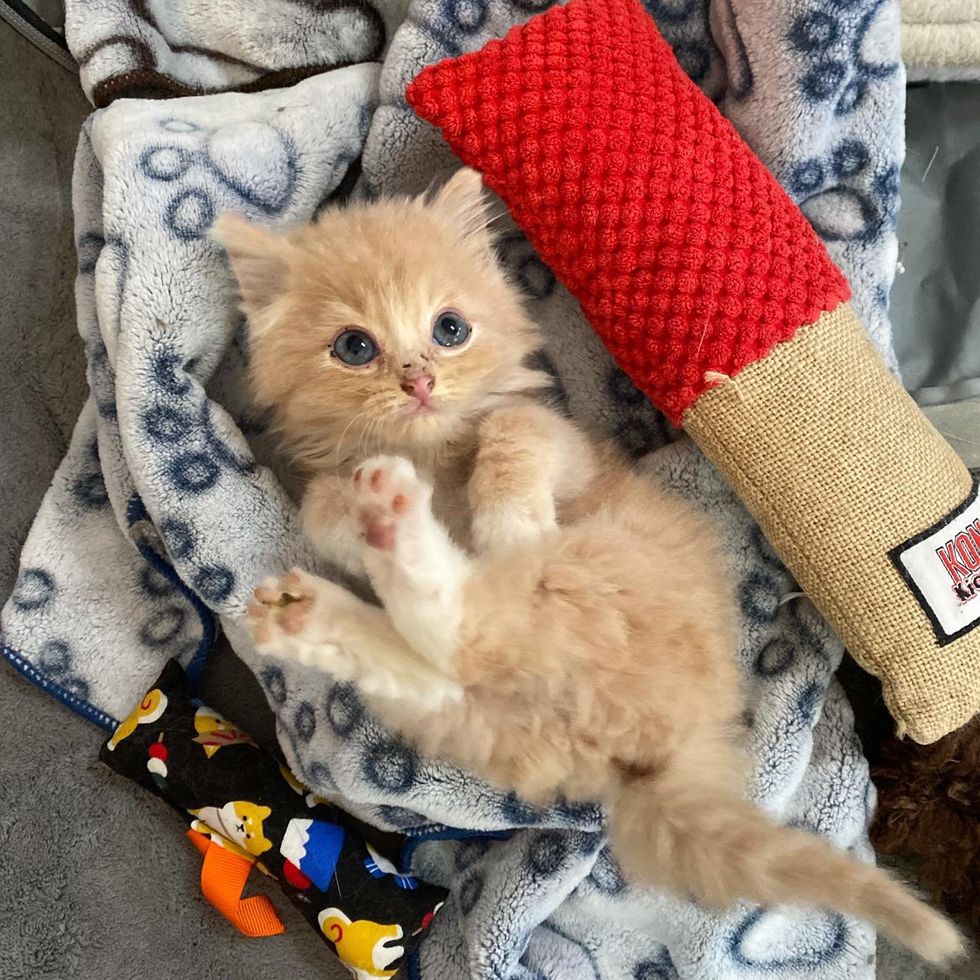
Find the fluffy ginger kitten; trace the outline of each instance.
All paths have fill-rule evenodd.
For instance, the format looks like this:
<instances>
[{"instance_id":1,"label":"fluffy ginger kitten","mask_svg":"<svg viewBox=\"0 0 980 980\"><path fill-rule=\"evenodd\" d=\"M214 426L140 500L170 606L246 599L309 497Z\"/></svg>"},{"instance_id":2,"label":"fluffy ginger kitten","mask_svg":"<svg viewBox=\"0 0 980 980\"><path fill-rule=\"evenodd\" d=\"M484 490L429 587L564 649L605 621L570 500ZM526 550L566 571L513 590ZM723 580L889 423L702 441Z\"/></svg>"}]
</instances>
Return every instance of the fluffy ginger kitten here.
<instances>
[{"instance_id":1,"label":"fluffy ginger kitten","mask_svg":"<svg viewBox=\"0 0 980 980\"><path fill-rule=\"evenodd\" d=\"M296 659L357 683L371 709L425 753L445 757L531 800L600 800L608 810L610 842L627 878L725 906L742 897L766 904L808 902L865 917L930 960L943 961L961 950L954 926L884 873L854 860L809 833L779 826L743 798L743 766L735 736L741 711L736 604L701 576L705 535L699 518L533 396L550 380L525 366L541 341L495 257L479 176L463 169L432 198L390 200L326 211L315 224L278 236L230 216L221 219L214 234L228 252L251 328L251 368L256 399L273 410L289 451L311 477L301 509L308 534L323 556L353 575L366 575L383 606L370 605L339 585L299 570L259 586L248 627L262 653Z\"/></svg>"}]
</instances>

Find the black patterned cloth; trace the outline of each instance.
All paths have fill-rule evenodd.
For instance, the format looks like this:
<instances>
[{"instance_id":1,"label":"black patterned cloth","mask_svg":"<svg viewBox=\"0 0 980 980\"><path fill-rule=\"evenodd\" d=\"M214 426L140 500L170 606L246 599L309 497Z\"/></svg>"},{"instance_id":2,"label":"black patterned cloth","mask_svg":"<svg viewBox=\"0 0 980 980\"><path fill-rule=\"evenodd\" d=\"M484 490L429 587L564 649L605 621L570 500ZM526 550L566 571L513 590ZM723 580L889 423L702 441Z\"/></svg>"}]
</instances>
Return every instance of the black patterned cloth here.
<instances>
[{"instance_id":1,"label":"black patterned cloth","mask_svg":"<svg viewBox=\"0 0 980 980\"><path fill-rule=\"evenodd\" d=\"M359 980L394 976L399 964L417 947L446 893L398 871L404 838L373 829L313 793L246 733L191 696L186 676L175 660L170 662L152 687L101 748L100 758L114 771L133 780L171 804L189 824L189 834L202 852L220 847L216 868L243 867L242 881L251 865L276 878L285 894ZM265 910L264 927L247 914L228 917L250 935L271 934L268 919L278 921L271 909Z\"/></svg>"}]
</instances>

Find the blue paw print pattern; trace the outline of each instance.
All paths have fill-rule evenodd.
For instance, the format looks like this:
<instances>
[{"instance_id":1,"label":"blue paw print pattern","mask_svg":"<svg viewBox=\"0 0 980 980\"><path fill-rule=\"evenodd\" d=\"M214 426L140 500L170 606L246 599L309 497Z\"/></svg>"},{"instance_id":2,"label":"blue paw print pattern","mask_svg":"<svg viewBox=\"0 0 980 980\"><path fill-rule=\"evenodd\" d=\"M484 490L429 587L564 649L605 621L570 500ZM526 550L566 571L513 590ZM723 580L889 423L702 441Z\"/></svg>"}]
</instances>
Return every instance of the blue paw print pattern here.
<instances>
[{"instance_id":1,"label":"blue paw print pattern","mask_svg":"<svg viewBox=\"0 0 980 980\"><path fill-rule=\"evenodd\" d=\"M70 646L67 642L60 640L49 640L42 645L38 659L39 667L51 676L60 676L66 674L72 666L73 656Z\"/></svg>"},{"instance_id":2,"label":"blue paw print pattern","mask_svg":"<svg viewBox=\"0 0 980 980\"><path fill-rule=\"evenodd\" d=\"M338 737L345 738L352 735L361 722L364 716L364 710L354 684L338 682L332 686L326 698L325 712L329 725Z\"/></svg>"},{"instance_id":3,"label":"blue paw print pattern","mask_svg":"<svg viewBox=\"0 0 980 980\"><path fill-rule=\"evenodd\" d=\"M145 593L155 599L166 598L175 594L174 584L163 574L147 564L139 571L139 583Z\"/></svg>"},{"instance_id":4,"label":"blue paw print pattern","mask_svg":"<svg viewBox=\"0 0 980 980\"><path fill-rule=\"evenodd\" d=\"M464 35L470 35L476 33L484 26L489 13L487 0L441 0L440 6L446 29Z\"/></svg>"},{"instance_id":5,"label":"blue paw print pattern","mask_svg":"<svg viewBox=\"0 0 980 980\"><path fill-rule=\"evenodd\" d=\"M431 821L423 814L405 807L389 805L381 805L375 808L381 823L402 832L406 832L413 829L423 827Z\"/></svg>"},{"instance_id":6,"label":"blue paw print pattern","mask_svg":"<svg viewBox=\"0 0 980 980\"><path fill-rule=\"evenodd\" d=\"M110 502L101 467L97 440L93 439L86 453L69 484L69 493L76 504L84 511L99 511L108 507Z\"/></svg>"},{"instance_id":7,"label":"blue paw print pattern","mask_svg":"<svg viewBox=\"0 0 980 980\"><path fill-rule=\"evenodd\" d=\"M622 893L627 889L627 884L618 865L609 848L605 847L600 851L586 880L591 887L605 895L614 896Z\"/></svg>"},{"instance_id":8,"label":"blue paw print pattern","mask_svg":"<svg viewBox=\"0 0 980 980\"><path fill-rule=\"evenodd\" d=\"M219 479L221 470L219 464L210 454L200 451L188 451L179 454L172 459L168 467L168 476L173 489L184 495L200 495L215 487Z\"/></svg>"},{"instance_id":9,"label":"blue paw print pattern","mask_svg":"<svg viewBox=\"0 0 980 980\"><path fill-rule=\"evenodd\" d=\"M672 24L681 23L689 19L696 12L698 5L698 0L644 0L644 5L653 18L660 24Z\"/></svg>"},{"instance_id":10,"label":"blue paw print pattern","mask_svg":"<svg viewBox=\"0 0 980 980\"><path fill-rule=\"evenodd\" d=\"M87 373L89 383L99 416L107 422L116 423L118 412L115 401L115 377L109 359L108 352L100 334L90 336L86 344Z\"/></svg>"},{"instance_id":11,"label":"blue paw print pattern","mask_svg":"<svg viewBox=\"0 0 980 980\"><path fill-rule=\"evenodd\" d=\"M827 242L849 242L870 243L879 237L884 229L892 226L897 209L898 193L897 168L888 165L878 177L871 175L872 155L868 143L856 138L845 138L836 143L826 156L805 159L791 166L786 181L787 187L819 235Z\"/></svg>"},{"instance_id":12,"label":"blue paw print pattern","mask_svg":"<svg viewBox=\"0 0 980 980\"><path fill-rule=\"evenodd\" d=\"M174 236L179 239L189 241L204 238L216 215L215 203L209 192L202 188L188 188L178 193L168 204L164 214L164 222Z\"/></svg>"},{"instance_id":13,"label":"blue paw print pattern","mask_svg":"<svg viewBox=\"0 0 980 980\"><path fill-rule=\"evenodd\" d=\"M38 666L43 673L57 682L60 686L83 699L87 699L90 693L89 684L73 670L76 658L69 642L61 639L50 639L41 646L37 660Z\"/></svg>"},{"instance_id":14,"label":"blue paw print pattern","mask_svg":"<svg viewBox=\"0 0 980 980\"><path fill-rule=\"evenodd\" d=\"M657 23L661 32L671 46L681 68L696 84L704 86L716 59L717 51L711 38L707 23L707 4L699 0L643 0L644 6Z\"/></svg>"},{"instance_id":15,"label":"blue paw print pattern","mask_svg":"<svg viewBox=\"0 0 980 980\"><path fill-rule=\"evenodd\" d=\"M418 16L413 22L415 29L447 56L455 56L479 46L479 42L490 15L490 0L438 0L427 6L427 15Z\"/></svg>"},{"instance_id":16,"label":"blue paw print pattern","mask_svg":"<svg viewBox=\"0 0 980 980\"><path fill-rule=\"evenodd\" d=\"M182 410L168 405L157 405L146 410L143 414L142 420L144 429L152 441L161 444L167 445L180 442L187 434L192 424L192 417Z\"/></svg>"},{"instance_id":17,"label":"blue paw print pattern","mask_svg":"<svg viewBox=\"0 0 980 980\"><path fill-rule=\"evenodd\" d=\"M288 692L287 683L283 671L279 666L270 664L261 668L258 673L259 681L274 707L280 707L285 704Z\"/></svg>"},{"instance_id":18,"label":"blue paw print pattern","mask_svg":"<svg viewBox=\"0 0 980 980\"><path fill-rule=\"evenodd\" d=\"M77 270L80 275L90 275L95 272L97 261L102 249L105 244L105 240L102 235L96 232L88 232L80 235L76 243L77 263Z\"/></svg>"},{"instance_id":19,"label":"blue paw print pattern","mask_svg":"<svg viewBox=\"0 0 980 980\"><path fill-rule=\"evenodd\" d=\"M188 621L188 614L184 606L173 603L152 610L150 615L141 626L138 633L140 641L148 648L159 651L164 650L171 646L177 638L181 636Z\"/></svg>"},{"instance_id":20,"label":"blue paw print pattern","mask_svg":"<svg viewBox=\"0 0 980 980\"><path fill-rule=\"evenodd\" d=\"M820 61L811 68L804 77L801 86L804 93L811 102L821 102L830 100L840 92L843 83L848 76L849 70L848 64L841 60L827 58Z\"/></svg>"},{"instance_id":21,"label":"blue paw print pattern","mask_svg":"<svg viewBox=\"0 0 980 980\"><path fill-rule=\"evenodd\" d=\"M143 431L151 442L162 452L166 452L193 440L204 443L204 451L185 452L174 458L170 470L170 478L176 489L189 493L201 493L212 488L217 481L222 464L240 475L251 475L258 467L250 456L236 453L218 436L212 417L212 406L205 398L195 414L173 405L169 400L153 405L144 411L142 418ZM184 395L191 391L192 385L187 377L180 378L177 374L181 360L175 353L163 351L155 355L153 373L160 386L162 395ZM189 370L191 365L186 361L182 369Z\"/></svg>"},{"instance_id":22,"label":"blue paw print pattern","mask_svg":"<svg viewBox=\"0 0 980 980\"><path fill-rule=\"evenodd\" d=\"M316 786L319 793L336 792L337 787L329 768L324 764L320 762L312 762L306 771L304 782L312 786Z\"/></svg>"},{"instance_id":23,"label":"blue paw print pattern","mask_svg":"<svg viewBox=\"0 0 980 980\"><path fill-rule=\"evenodd\" d=\"M679 980L679 975L666 948L664 948L658 955L640 962L635 968L633 974L633 980Z\"/></svg>"},{"instance_id":24,"label":"blue paw print pattern","mask_svg":"<svg viewBox=\"0 0 980 980\"><path fill-rule=\"evenodd\" d=\"M205 151L206 161L216 178L250 206L266 216L274 216L282 213L291 203L301 172L299 154L291 136L264 123L254 122L238 126L233 129L219 129L212 135ZM241 146L249 146L249 154L243 158Z\"/></svg>"},{"instance_id":25,"label":"blue paw print pattern","mask_svg":"<svg viewBox=\"0 0 980 980\"><path fill-rule=\"evenodd\" d=\"M363 774L368 783L379 789L395 794L402 794L408 791L415 781L419 762L411 749L393 738L383 736L370 747L363 764Z\"/></svg>"},{"instance_id":26,"label":"blue paw print pattern","mask_svg":"<svg viewBox=\"0 0 980 980\"><path fill-rule=\"evenodd\" d=\"M170 339L156 342L146 368L151 383L142 389L136 428L145 441L144 456L153 460L154 472L160 476L164 514L157 516L159 534L168 555L184 580L204 602L215 608L230 602L241 584L234 563L234 547L212 541L214 522L202 524L200 507L213 508L225 506L220 502L241 485L239 477L254 477L259 467L243 445L243 451L233 449L219 429L218 416L233 439L224 413L211 404L194 372L199 369L198 359L182 354Z\"/></svg>"},{"instance_id":27,"label":"blue paw print pattern","mask_svg":"<svg viewBox=\"0 0 980 980\"><path fill-rule=\"evenodd\" d=\"M802 14L795 19L789 34L790 42L795 49L805 54L822 55L833 45L840 35L840 27L836 17L824 10L812 10Z\"/></svg>"},{"instance_id":28,"label":"blue paw print pattern","mask_svg":"<svg viewBox=\"0 0 980 980\"><path fill-rule=\"evenodd\" d=\"M778 971L802 971L823 966L832 962L848 947L848 929L844 920L840 915L828 914L822 917L818 929L808 931L808 943L791 951L780 950L780 935L785 928L784 920L776 926L765 909L756 909L746 914L733 930L727 941L727 953L738 967L774 974Z\"/></svg>"},{"instance_id":29,"label":"blue paw print pattern","mask_svg":"<svg viewBox=\"0 0 980 980\"><path fill-rule=\"evenodd\" d=\"M34 611L42 609L52 604L56 591L56 585L53 576L43 568L37 567L21 569L12 594L12 603L19 611Z\"/></svg>"},{"instance_id":30,"label":"blue paw print pattern","mask_svg":"<svg viewBox=\"0 0 980 980\"><path fill-rule=\"evenodd\" d=\"M826 4L801 12L792 22L786 39L807 65L800 81L800 89L805 101L813 105L832 104L835 117L847 117L861 106L874 83L894 75L900 67L897 60L878 61L867 55L866 49L873 47L878 18L883 16L887 0L839 0L834 4Z\"/></svg>"},{"instance_id":31,"label":"blue paw print pattern","mask_svg":"<svg viewBox=\"0 0 980 980\"><path fill-rule=\"evenodd\" d=\"M206 399L201 406L198 418L199 430L203 435L209 451L224 465L238 474L246 476L250 475L256 471L257 465L250 455L236 453L221 439L216 430L212 415L212 406Z\"/></svg>"},{"instance_id":32,"label":"blue paw print pattern","mask_svg":"<svg viewBox=\"0 0 980 980\"><path fill-rule=\"evenodd\" d=\"M309 743L313 737L317 726L316 712L312 704L308 702L302 702L297 706L293 719L293 728L298 738L304 743Z\"/></svg>"},{"instance_id":33,"label":"blue paw print pattern","mask_svg":"<svg viewBox=\"0 0 980 980\"><path fill-rule=\"evenodd\" d=\"M153 353L150 366L153 378L158 387L166 394L176 396L186 395L191 389L192 385L189 376L194 366L189 359L183 358L171 348L165 346Z\"/></svg>"},{"instance_id":34,"label":"blue paw print pattern","mask_svg":"<svg viewBox=\"0 0 980 980\"><path fill-rule=\"evenodd\" d=\"M557 830L544 830L534 834L530 840L525 858L528 869L536 878L553 877L561 868L569 856L569 833Z\"/></svg>"},{"instance_id":35,"label":"blue paw print pattern","mask_svg":"<svg viewBox=\"0 0 980 980\"><path fill-rule=\"evenodd\" d=\"M138 168L145 178L156 183L180 185L169 198L163 214L163 223L173 237L183 241L194 241L206 235L219 209L214 190L215 183L228 190L243 203L261 215L273 217L282 213L292 201L301 172L298 150L289 135L265 123L257 122L209 130L178 119L167 118L160 121L157 126L163 133L187 138L187 142L159 142L146 147L138 161ZM249 146L249 153L242 153L242 146Z\"/></svg>"},{"instance_id":36,"label":"blue paw print pattern","mask_svg":"<svg viewBox=\"0 0 980 980\"><path fill-rule=\"evenodd\" d=\"M538 350L527 360L527 367L543 372L551 378L551 390L542 395L554 409L566 415L571 415L568 392L557 368L550 355L543 350Z\"/></svg>"},{"instance_id":37,"label":"blue paw print pattern","mask_svg":"<svg viewBox=\"0 0 980 980\"><path fill-rule=\"evenodd\" d=\"M760 567L751 571L740 584L739 593L739 603L743 616L748 623L766 627L775 620L780 608L783 589L781 579L775 573Z\"/></svg>"},{"instance_id":38,"label":"blue paw print pattern","mask_svg":"<svg viewBox=\"0 0 980 980\"><path fill-rule=\"evenodd\" d=\"M508 823L513 826L527 826L540 822L541 812L523 800L511 790L501 800L499 806L501 814Z\"/></svg>"},{"instance_id":39,"label":"blue paw print pattern","mask_svg":"<svg viewBox=\"0 0 980 980\"><path fill-rule=\"evenodd\" d=\"M234 589L236 580L233 572L229 568L219 565L211 564L202 566L193 574L192 583L195 591L208 602L216 604L222 602L227 599Z\"/></svg>"},{"instance_id":40,"label":"blue paw print pattern","mask_svg":"<svg viewBox=\"0 0 980 980\"><path fill-rule=\"evenodd\" d=\"M158 128L167 133L182 134L197 132L201 130L200 126L188 120L168 117L160 120L158 123Z\"/></svg>"},{"instance_id":41,"label":"blue paw print pattern","mask_svg":"<svg viewBox=\"0 0 980 980\"><path fill-rule=\"evenodd\" d=\"M544 263L524 236L519 233L511 233L501 237L496 244L498 256L501 262L510 272L526 296L533 300L545 300L554 293L557 281L553 273Z\"/></svg>"},{"instance_id":42,"label":"blue paw print pattern","mask_svg":"<svg viewBox=\"0 0 980 980\"><path fill-rule=\"evenodd\" d=\"M784 673L793 666L797 653L796 647L788 638L782 636L769 640L758 654L755 663L755 671L760 676L768 678L779 676Z\"/></svg>"},{"instance_id":43,"label":"blue paw print pattern","mask_svg":"<svg viewBox=\"0 0 980 980\"><path fill-rule=\"evenodd\" d=\"M161 521L159 529L166 548L171 557L177 560L187 560L193 553L196 546L196 536L191 526L187 523L175 518L166 518Z\"/></svg>"},{"instance_id":44,"label":"blue paw print pattern","mask_svg":"<svg viewBox=\"0 0 980 980\"><path fill-rule=\"evenodd\" d=\"M607 375L606 390L609 401L618 409L613 434L620 446L631 458L638 459L676 439L678 432L667 421L663 415L654 408L644 394L635 387L627 374L617 367L612 367Z\"/></svg>"},{"instance_id":45,"label":"blue paw print pattern","mask_svg":"<svg viewBox=\"0 0 980 980\"><path fill-rule=\"evenodd\" d=\"M796 700L796 711L798 720L802 728L811 728L815 722L825 691L825 686L815 681L807 684L800 692Z\"/></svg>"}]
</instances>

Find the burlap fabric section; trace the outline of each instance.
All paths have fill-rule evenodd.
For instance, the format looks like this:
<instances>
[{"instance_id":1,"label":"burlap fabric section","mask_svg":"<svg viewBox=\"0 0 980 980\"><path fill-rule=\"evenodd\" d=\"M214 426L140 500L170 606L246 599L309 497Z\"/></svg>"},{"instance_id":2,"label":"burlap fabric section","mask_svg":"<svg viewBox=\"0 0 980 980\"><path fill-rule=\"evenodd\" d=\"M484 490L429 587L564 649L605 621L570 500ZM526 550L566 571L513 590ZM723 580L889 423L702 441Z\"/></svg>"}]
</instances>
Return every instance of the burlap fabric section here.
<instances>
[{"instance_id":1,"label":"burlap fabric section","mask_svg":"<svg viewBox=\"0 0 980 980\"><path fill-rule=\"evenodd\" d=\"M736 490L805 591L827 617L861 665L882 680L885 699L901 734L926 744L963 725L980 707L980 627L940 647L926 614L889 557L890 550L939 521L964 502L973 487L969 471L888 371L870 343L850 305L845 302L738 374L702 395L685 416L685 427Z\"/></svg>"}]
</instances>

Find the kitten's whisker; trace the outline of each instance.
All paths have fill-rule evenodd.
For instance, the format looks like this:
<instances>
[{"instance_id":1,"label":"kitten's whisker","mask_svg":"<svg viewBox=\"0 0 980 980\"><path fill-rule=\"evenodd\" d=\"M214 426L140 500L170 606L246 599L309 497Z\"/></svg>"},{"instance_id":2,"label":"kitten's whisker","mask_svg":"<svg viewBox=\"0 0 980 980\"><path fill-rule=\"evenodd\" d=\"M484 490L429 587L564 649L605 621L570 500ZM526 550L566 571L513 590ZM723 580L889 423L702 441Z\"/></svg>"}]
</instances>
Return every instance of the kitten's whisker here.
<instances>
[{"instance_id":1,"label":"kitten's whisker","mask_svg":"<svg viewBox=\"0 0 980 980\"><path fill-rule=\"evenodd\" d=\"M376 414L369 419L369 423L362 432L362 438L359 444L359 454L361 459L371 455L371 446L375 431L379 430L384 421L383 416Z\"/></svg>"},{"instance_id":2,"label":"kitten's whisker","mask_svg":"<svg viewBox=\"0 0 980 980\"><path fill-rule=\"evenodd\" d=\"M377 416L373 415L368 418L367 424L362 429L359 435L357 455L359 459L364 459L368 454L370 434L377 422Z\"/></svg>"},{"instance_id":3,"label":"kitten's whisker","mask_svg":"<svg viewBox=\"0 0 980 980\"><path fill-rule=\"evenodd\" d=\"M351 427L354 424L367 415L367 410L360 412L353 416L342 431L335 444L335 451L334 456L335 464L340 460L340 452L343 445L343 441Z\"/></svg>"}]
</instances>

